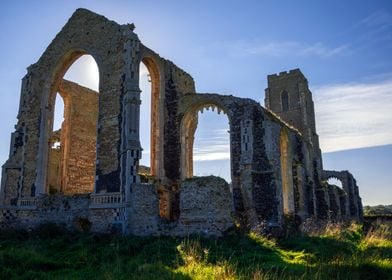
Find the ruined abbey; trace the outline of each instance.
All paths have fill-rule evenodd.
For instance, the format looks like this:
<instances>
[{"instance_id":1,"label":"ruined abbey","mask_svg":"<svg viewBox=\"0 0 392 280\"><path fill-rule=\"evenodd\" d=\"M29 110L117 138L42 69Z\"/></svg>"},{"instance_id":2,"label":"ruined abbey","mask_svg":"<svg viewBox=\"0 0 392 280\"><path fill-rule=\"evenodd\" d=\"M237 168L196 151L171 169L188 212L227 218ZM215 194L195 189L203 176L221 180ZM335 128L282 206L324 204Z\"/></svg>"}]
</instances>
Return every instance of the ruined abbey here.
<instances>
[{"instance_id":1,"label":"ruined abbey","mask_svg":"<svg viewBox=\"0 0 392 280\"><path fill-rule=\"evenodd\" d=\"M341 221L362 219L362 206L355 178L347 171L324 171L316 128L314 107L307 80L299 69L268 76L268 85L265 91L265 108L254 100L212 93L196 93L194 79L186 72L144 45L135 33L133 24L121 25L85 9L78 9L50 44L37 62L29 67L22 81L19 110L15 130L11 135L9 158L2 167L0 202L0 228L33 228L47 222L58 223L70 229L81 228L100 233L118 232L137 235L177 235L198 234L218 236L234 226L250 229L262 227L265 232L280 232L288 217L293 217L301 223L308 219ZM211 109L226 115L229 121L231 182L215 176L193 177L193 141L198 122L198 112L204 109ZM139 169L139 161L142 155L139 132L140 106L139 67L143 62L151 75L151 166L146 176ZM74 61L84 54L92 55L99 67L99 93L63 79L64 74ZM57 92L64 101L64 121L59 131L53 131L54 105ZM327 180L332 177L342 181L342 188L328 184Z\"/></svg>"}]
</instances>

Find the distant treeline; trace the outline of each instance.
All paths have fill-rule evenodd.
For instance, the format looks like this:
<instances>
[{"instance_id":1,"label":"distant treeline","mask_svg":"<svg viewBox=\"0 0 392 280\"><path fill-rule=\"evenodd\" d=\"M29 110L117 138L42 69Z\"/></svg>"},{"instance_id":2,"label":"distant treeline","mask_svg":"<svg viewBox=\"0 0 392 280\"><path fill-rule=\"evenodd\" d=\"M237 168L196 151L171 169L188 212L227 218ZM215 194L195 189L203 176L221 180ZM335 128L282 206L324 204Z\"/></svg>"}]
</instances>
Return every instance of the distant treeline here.
<instances>
[{"instance_id":1,"label":"distant treeline","mask_svg":"<svg viewBox=\"0 0 392 280\"><path fill-rule=\"evenodd\" d=\"M364 215L392 215L392 205L378 205L376 206L364 206Z\"/></svg>"}]
</instances>

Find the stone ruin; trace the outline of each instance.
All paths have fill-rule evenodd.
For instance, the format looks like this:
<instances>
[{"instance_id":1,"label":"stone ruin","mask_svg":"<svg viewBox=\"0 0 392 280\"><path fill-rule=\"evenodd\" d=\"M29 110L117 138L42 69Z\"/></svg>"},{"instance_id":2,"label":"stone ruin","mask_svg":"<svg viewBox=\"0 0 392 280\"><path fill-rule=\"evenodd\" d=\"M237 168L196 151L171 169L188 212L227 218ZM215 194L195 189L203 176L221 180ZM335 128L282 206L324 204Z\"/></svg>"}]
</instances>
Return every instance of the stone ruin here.
<instances>
[{"instance_id":1,"label":"stone ruin","mask_svg":"<svg viewBox=\"0 0 392 280\"><path fill-rule=\"evenodd\" d=\"M268 86L265 92L265 109L255 100L211 93L196 93L193 78L170 61L163 58L143 44L135 33L133 24L120 25L88 10L78 8L37 62L29 67L23 79L17 123L11 137L9 158L2 167L0 203L0 227L30 229L49 222L61 224L70 229L83 227L92 232L104 233L119 232L136 235L179 235L198 234L218 236L235 225L247 229L261 228L268 232L280 232L289 216L294 217L300 222L308 219L341 221L362 219L362 206L355 178L347 171L324 171L315 122L314 107L307 80L299 69L268 76ZM198 122L198 111L210 108L226 115L229 121L231 184L218 177L193 177L193 141ZM139 66L143 62L149 70L151 82L151 165L148 176L140 175L139 162L142 155L139 133L140 99ZM64 74L73 62L86 53L96 60L100 74L99 93L63 79ZM60 130L53 132L54 104L57 91L64 100L64 120ZM332 177L341 180L343 188L328 184L327 180Z\"/></svg>"}]
</instances>

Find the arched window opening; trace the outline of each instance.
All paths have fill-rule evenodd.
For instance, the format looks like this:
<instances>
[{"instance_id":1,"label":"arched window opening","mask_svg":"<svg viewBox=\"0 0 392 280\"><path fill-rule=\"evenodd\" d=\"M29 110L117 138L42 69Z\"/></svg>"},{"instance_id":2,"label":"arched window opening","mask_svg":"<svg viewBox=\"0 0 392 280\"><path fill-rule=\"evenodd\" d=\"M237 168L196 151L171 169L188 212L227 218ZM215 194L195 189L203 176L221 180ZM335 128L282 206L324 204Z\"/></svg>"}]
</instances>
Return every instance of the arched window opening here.
<instances>
[{"instance_id":1,"label":"arched window opening","mask_svg":"<svg viewBox=\"0 0 392 280\"><path fill-rule=\"evenodd\" d=\"M52 141L52 148L59 150L60 148L61 140L60 142L61 134L61 127L63 123L64 119L64 103L63 99L59 93L57 91L55 98L54 116L52 133L53 133L51 141Z\"/></svg>"},{"instance_id":2,"label":"arched window opening","mask_svg":"<svg viewBox=\"0 0 392 280\"><path fill-rule=\"evenodd\" d=\"M160 171L161 161L163 161L162 155L159 154L162 152L161 146L164 145L160 139L160 133L161 129L160 124L161 118L159 118L160 80L159 69L152 57L144 57L139 67L139 87L141 91L141 103L140 110L139 131L140 143L143 150L142 157L139 162L138 172L142 182L149 182L151 177L160 177Z\"/></svg>"},{"instance_id":3,"label":"arched window opening","mask_svg":"<svg viewBox=\"0 0 392 280\"><path fill-rule=\"evenodd\" d=\"M142 157L139 162L139 174L143 182L144 177L151 175L151 86L151 76L148 69L144 63L140 63L139 78L139 86L141 91L140 120L140 140L143 151L142 153Z\"/></svg>"},{"instance_id":4,"label":"arched window opening","mask_svg":"<svg viewBox=\"0 0 392 280\"><path fill-rule=\"evenodd\" d=\"M47 191L49 194L60 193L68 195L93 192L95 180L96 160L97 127L98 119L98 102L99 74L98 67L93 57L89 55L83 55L78 60L73 63L64 76L54 83L58 87L53 89L53 93L49 107L53 109L53 117L50 121L51 127L49 138L48 168L47 177Z\"/></svg>"},{"instance_id":5,"label":"arched window opening","mask_svg":"<svg viewBox=\"0 0 392 280\"><path fill-rule=\"evenodd\" d=\"M288 92L284 90L281 94L281 99L282 109L283 113L284 111L288 111L289 109L289 101Z\"/></svg>"},{"instance_id":6,"label":"arched window opening","mask_svg":"<svg viewBox=\"0 0 392 280\"><path fill-rule=\"evenodd\" d=\"M229 123L227 116L217 115L224 112L213 105L207 105L201 109L191 121L182 125L188 126L184 129L189 132L182 136L187 143L185 152L188 156L183 159L182 168L187 172L182 177L203 176L208 176L212 175L224 178L227 182L231 182L230 155L230 146Z\"/></svg>"},{"instance_id":7,"label":"arched window opening","mask_svg":"<svg viewBox=\"0 0 392 280\"><path fill-rule=\"evenodd\" d=\"M64 121L64 104L63 99L57 91L55 98L54 114L53 127L51 134L49 147L49 160L48 177L49 193L52 194L60 192L61 180L61 176L59 176L62 168L61 159L62 152L64 147L61 146L61 128Z\"/></svg>"},{"instance_id":8,"label":"arched window opening","mask_svg":"<svg viewBox=\"0 0 392 280\"><path fill-rule=\"evenodd\" d=\"M287 131L284 129L282 129L280 135L280 149L281 171L282 190L283 206L283 210L284 214L291 214L295 212L294 205L294 193L293 186L292 163L292 158L288 135Z\"/></svg>"},{"instance_id":9,"label":"arched window opening","mask_svg":"<svg viewBox=\"0 0 392 280\"><path fill-rule=\"evenodd\" d=\"M340 179L333 177L332 177L327 180L328 184L337 186L338 187L342 189L343 189L342 181Z\"/></svg>"}]
</instances>

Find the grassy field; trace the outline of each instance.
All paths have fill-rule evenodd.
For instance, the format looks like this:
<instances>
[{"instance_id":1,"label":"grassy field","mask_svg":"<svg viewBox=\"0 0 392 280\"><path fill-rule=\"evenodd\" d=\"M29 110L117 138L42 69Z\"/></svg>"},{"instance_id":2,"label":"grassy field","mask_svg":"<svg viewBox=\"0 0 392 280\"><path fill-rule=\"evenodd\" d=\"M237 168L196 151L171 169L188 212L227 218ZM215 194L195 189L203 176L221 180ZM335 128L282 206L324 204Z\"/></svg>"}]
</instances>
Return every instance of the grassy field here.
<instances>
[{"instance_id":1,"label":"grassy field","mask_svg":"<svg viewBox=\"0 0 392 280\"><path fill-rule=\"evenodd\" d=\"M244 235L233 231L220 239L203 239L198 237L176 238L149 238L100 236L65 233L60 229L50 224L34 232L0 232L0 279L281 279L392 279L392 236L391 225L384 225L365 234L360 226L352 225L346 229L331 225L321 233L294 237L278 241L252 234Z\"/></svg>"}]
</instances>

